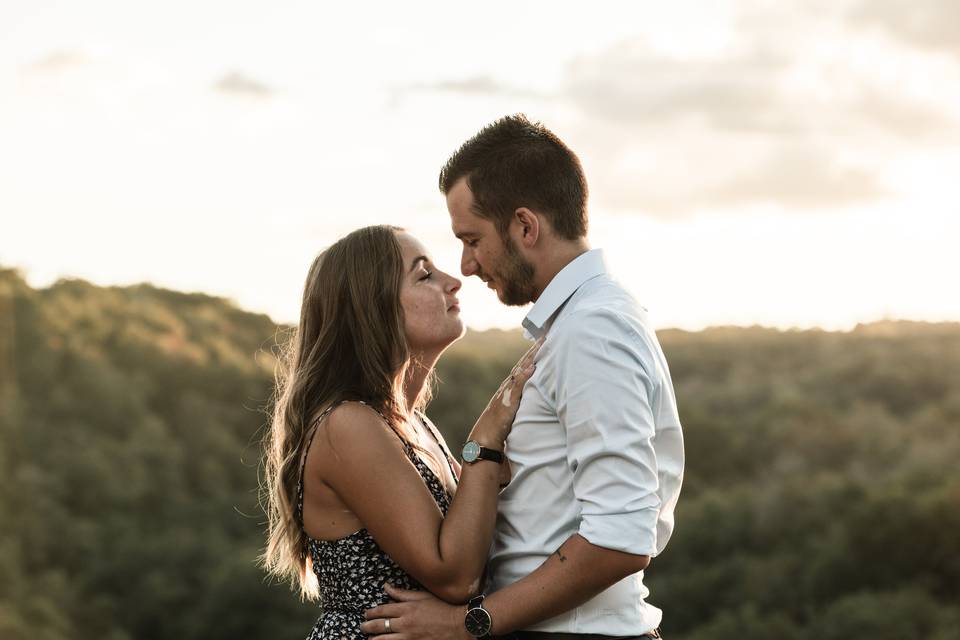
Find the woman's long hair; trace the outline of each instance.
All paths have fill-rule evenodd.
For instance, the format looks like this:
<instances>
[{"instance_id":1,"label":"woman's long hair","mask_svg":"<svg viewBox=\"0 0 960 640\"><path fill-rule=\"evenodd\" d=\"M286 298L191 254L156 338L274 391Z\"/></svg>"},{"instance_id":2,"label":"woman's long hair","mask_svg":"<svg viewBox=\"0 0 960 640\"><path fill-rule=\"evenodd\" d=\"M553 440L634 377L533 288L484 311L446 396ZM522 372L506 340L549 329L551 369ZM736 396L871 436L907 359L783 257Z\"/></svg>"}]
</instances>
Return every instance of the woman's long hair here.
<instances>
[{"instance_id":1,"label":"woman's long hair","mask_svg":"<svg viewBox=\"0 0 960 640\"><path fill-rule=\"evenodd\" d=\"M308 271L298 327L285 347L278 366L272 422L264 440L264 476L261 485L261 499L267 515L268 539L261 561L267 571L299 588L302 599L317 599L318 590L306 549L306 535L295 515L301 458L311 424L327 407L345 400L363 401L381 412L400 436L422 451L413 435L403 430L408 414L419 407L406 407L403 384L410 362L399 292L404 271L401 249L395 233L403 230L392 226L374 226L358 229L331 245L317 257ZM417 403L422 406L428 399L429 391Z\"/></svg>"}]
</instances>

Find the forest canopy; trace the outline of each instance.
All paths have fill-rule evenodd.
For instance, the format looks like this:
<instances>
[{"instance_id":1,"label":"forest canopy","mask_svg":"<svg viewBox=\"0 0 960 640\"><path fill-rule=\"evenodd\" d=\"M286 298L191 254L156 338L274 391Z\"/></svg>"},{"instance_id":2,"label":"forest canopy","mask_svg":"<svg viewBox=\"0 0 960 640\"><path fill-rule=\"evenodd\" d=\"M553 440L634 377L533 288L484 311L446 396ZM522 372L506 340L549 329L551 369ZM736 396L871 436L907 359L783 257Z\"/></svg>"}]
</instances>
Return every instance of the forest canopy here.
<instances>
[{"instance_id":1,"label":"forest canopy","mask_svg":"<svg viewBox=\"0 0 960 640\"><path fill-rule=\"evenodd\" d=\"M263 544L264 518L257 501L259 448L272 391L275 346L290 330L222 299L141 285L103 288L78 280L62 280L45 289L32 289L16 271L0 270L0 637L5 640L303 638L318 614L315 604L302 604L286 585L271 584L254 562ZM659 332L673 375L685 435L687 465L675 536L647 571L650 601L666 611L662 629L668 638L682 640L960 638L960 379L960 325L887 321L838 332L723 327L694 333L672 330ZM456 452L488 398L526 344L518 331L471 332L441 359L436 398L427 411Z\"/></svg>"}]
</instances>

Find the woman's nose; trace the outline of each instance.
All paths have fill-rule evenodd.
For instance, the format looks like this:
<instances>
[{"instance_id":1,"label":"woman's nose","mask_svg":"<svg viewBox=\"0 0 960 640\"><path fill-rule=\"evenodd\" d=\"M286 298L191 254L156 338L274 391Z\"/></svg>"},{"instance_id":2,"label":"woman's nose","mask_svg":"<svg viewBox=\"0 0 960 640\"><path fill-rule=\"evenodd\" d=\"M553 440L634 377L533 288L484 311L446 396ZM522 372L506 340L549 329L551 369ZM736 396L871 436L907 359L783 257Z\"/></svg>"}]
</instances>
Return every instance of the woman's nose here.
<instances>
[{"instance_id":1,"label":"woman's nose","mask_svg":"<svg viewBox=\"0 0 960 640\"><path fill-rule=\"evenodd\" d=\"M447 289L450 293L454 293L458 291L462 286L462 282L457 278L453 276L449 276L449 281Z\"/></svg>"}]
</instances>

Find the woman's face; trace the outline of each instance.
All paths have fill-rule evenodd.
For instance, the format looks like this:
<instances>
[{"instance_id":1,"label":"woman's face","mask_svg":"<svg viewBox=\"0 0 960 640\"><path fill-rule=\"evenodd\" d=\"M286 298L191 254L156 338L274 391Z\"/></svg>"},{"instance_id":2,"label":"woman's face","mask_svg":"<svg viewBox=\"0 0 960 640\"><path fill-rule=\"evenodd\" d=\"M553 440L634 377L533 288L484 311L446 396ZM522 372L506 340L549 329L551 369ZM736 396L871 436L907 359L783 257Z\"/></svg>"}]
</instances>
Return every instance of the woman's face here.
<instances>
[{"instance_id":1,"label":"woman's face","mask_svg":"<svg viewBox=\"0 0 960 640\"><path fill-rule=\"evenodd\" d=\"M400 300L404 313L406 339L412 352L426 352L444 348L462 336L465 331L456 294L461 286L460 280L438 269L421 243L408 233L398 231L397 236L402 252L404 273L400 291Z\"/></svg>"}]
</instances>

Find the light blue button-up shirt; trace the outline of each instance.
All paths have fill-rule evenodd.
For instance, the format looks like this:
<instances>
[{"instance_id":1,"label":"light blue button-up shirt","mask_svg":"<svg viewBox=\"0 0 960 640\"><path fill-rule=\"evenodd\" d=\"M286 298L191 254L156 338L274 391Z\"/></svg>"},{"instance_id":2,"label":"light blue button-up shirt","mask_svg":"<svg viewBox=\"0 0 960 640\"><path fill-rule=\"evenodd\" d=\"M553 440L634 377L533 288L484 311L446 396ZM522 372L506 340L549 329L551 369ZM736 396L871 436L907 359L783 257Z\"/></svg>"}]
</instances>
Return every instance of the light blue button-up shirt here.
<instances>
[{"instance_id":1,"label":"light blue button-up shirt","mask_svg":"<svg viewBox=\"0 0 960 640\"><path fill-rule=\"evenodd\" d=\"M662 552L673 530L673 515L683 477L684 453L681 429L668 365L644 309L608 275L601 251L592 249L576 258L553 278L522 323L529 337L547 336L537 358L537 370L527 383L506 449L514 479L500 495L498 520L490 560L490 591L498 590L530 574L575 533L595 545L633 554L655 556ZM534 626L529 630L623 636L638 635L661 624L661 610L645 602L648 594L641 571L618 582L580 607Z\"/></svg>"}]
</instances>

